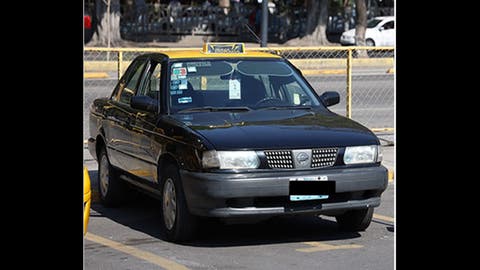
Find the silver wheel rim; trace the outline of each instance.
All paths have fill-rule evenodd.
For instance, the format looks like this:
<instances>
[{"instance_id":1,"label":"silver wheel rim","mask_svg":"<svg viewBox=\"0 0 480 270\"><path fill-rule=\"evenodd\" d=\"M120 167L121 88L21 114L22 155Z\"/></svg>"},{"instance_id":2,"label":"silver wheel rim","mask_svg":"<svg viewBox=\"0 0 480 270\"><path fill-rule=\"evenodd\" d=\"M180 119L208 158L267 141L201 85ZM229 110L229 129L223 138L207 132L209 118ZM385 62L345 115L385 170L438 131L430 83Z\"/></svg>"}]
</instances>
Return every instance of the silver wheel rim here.
<instances>
[{"instance_id":1,"label":"silver wheel rim","mask_svg":"<svg viewBox=\"0 0 480 270\"><path fill-rule=\"evenodd\" d=\"M374 42L371 40L367 40L366 43L367 46L374 46Z\"/></svg>"},{"instance_id":2,"label":"silver wheel rim","mask_svg":"<svg viewBox=\"0 0 480 270\"><path fill-rule=\"evenodd\" d=\"M104 154L101 159L100 166L100 190L102 197L105 197L108 191L109 181L109 165L107 157Z\"/></svg>"},{"instance_id":3,"label":"silver wheel rim","mask_svg":"<svg viewBox=\"0 0 480 270\"><path fill-rule=\"evenodd\" d=\"M168 230L172 229L174 225L176 217L176 198L175 187L172 179L171 178L167 178L164 185L163 194L163 212L164 222Z\"/></svg>"}]
</instances>

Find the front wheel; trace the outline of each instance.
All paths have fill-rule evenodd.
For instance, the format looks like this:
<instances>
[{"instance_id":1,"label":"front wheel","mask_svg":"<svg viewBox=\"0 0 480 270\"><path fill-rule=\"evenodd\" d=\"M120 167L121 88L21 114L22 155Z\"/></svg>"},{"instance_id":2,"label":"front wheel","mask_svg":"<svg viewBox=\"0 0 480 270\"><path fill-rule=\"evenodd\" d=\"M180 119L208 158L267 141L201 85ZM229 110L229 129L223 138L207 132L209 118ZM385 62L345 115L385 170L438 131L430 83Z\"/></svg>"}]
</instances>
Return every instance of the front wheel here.
<instances>
[{"instance_id":1,"label":"front wheel","mask_svg":"<svg viewBox=\"0 0 480 270\"><path fill-rule=\"evenodd\" d=\"M342 230L347 231L354 232L359 231L363 231L370 225L373 215L373 211L374 211L372 207L366 209L352 210L348 211L341 215L336 216L337 223Z\"/></svg>"},{"instance_id":2,"label":"front wheel","mask_svg":"<svg viewBox=\"0 0 480 270\"><path fill-rule=\"evenodd\" d=\"M369 46L374 47L375 45L375 44L374 40L370 39L367 39L366 42L366 46Z\"/></svg>"},{"instance_id":3,"label":"front wheel","mask_svg":"<svg viewBox=\"0 0 480 270\"><path fill-rule=\"evenodd\" d=\"M165 169L162 179L162 189L161 208L162 224L168 240L174 242L180 242L188 240L192 238L197 228L197 218L190 213L187 206L185 197L178 170L174 165L168 165Z\"/></svg>"}]
</instances>

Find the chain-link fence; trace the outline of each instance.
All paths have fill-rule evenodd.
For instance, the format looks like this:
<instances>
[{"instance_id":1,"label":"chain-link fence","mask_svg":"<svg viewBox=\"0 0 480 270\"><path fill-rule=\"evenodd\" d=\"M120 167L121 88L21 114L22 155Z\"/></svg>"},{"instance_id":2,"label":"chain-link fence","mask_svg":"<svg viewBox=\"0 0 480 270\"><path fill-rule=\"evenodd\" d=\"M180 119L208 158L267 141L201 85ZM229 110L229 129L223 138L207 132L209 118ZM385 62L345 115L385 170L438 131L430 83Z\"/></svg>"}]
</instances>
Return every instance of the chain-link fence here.
<instances>
[{"instance_id":1,"label":"chain-link fence","mask_svg":"<svg viewBox=\"0 0 480 270\"><path fill-rule=\"evenodd\" d=\"M250 48L246 50L268 51L285 57L300 70L319 95L325 91L336 91L341 95L340 103L329 108L334 112L351 118L375 131L393 131L394 123L394 47L289 47ZM118 80L131 62L138 55L150 52L163 52L181 49L169 48L85 48L84 57L84 138L88 138L88 113L90 105L96 98L110 95ZM183 48L180 50L199 50L199 48Z\"/></svg>"}]
</instances>

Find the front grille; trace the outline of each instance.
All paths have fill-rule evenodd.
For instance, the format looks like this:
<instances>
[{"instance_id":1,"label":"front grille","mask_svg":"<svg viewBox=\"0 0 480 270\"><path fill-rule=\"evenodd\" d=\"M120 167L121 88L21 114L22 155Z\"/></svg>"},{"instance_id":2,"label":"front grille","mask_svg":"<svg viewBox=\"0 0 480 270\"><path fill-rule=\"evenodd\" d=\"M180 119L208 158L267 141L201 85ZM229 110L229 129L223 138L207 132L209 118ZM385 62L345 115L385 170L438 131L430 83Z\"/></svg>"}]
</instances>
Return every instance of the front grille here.
<instances>
[{"instance_id":1,"label":"front grille","mask_svg":"<svg viewBox=\"0 0 480 270\"><path fill-rule=\"evenodd\" d=\"M290 169L294 168L292 156L291 151L264 151L266 158L267 156L267 161L270 168L275 168Z\"/></svg>"},{"instance_id":2,"label":"front grille","mask_svg":"<svg viewBox=\"0 0 480 270\"><path fill-rule=\"evenodd\" d=\"M314 168L321 168L333 166L336 160L338 151L338 148L322 148L318 149L312 149L312 162L311 167Z\"/></svg>"}]
</instances>

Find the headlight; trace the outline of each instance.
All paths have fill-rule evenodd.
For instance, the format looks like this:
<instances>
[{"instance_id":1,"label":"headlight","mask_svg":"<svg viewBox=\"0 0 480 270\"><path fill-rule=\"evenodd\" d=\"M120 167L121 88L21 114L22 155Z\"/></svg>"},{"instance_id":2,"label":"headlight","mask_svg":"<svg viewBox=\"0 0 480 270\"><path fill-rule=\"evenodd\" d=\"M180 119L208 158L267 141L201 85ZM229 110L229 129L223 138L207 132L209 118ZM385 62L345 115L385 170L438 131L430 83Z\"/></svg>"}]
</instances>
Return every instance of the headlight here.
<instances>
[{"instance_id":1,"label":"headlight","mask_svg":"<svg viewBox=\"0 0 480 270\"><path fill-rule=\"evenodd\" d=\"M257 155L254 151L219 151L211 150L203 153L202 162L203 167L206 168L234 169L241 169L258 168L260 162Z\"/></svg>"},{"instance_id":2,"label":"headlight","mask_svg":"<svg viewBox=\"0 0 480 270\"><path fill-rule=\"evenodd\" d=\"M381 161L382 158L380 146L376 145L371 145L369 146L364 146L346 147L344 155L344 163L347 164L372 163Z\"/></svg>"}]
</instances>

